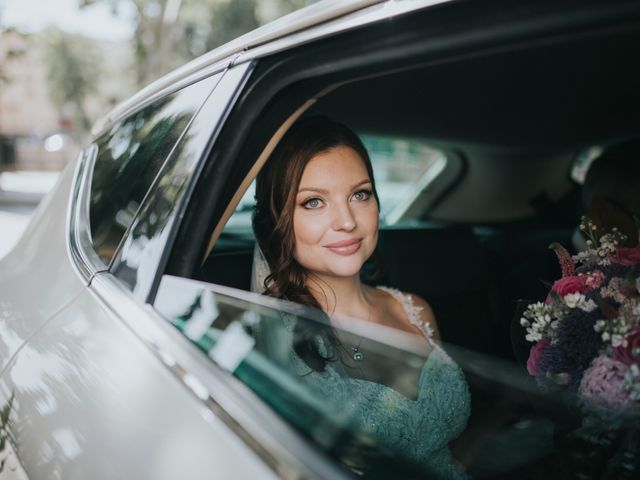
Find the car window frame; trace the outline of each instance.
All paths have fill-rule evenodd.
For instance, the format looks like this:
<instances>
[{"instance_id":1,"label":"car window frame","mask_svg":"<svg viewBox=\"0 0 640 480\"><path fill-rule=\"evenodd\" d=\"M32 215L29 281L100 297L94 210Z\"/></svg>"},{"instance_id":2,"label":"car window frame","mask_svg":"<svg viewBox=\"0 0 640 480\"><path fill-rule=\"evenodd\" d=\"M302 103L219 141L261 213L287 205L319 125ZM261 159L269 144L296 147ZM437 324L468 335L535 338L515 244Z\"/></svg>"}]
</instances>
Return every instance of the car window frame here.
<instances>
[{"instance_id":1,"label":"car window frame","mask_svg":"<svg viewBox=\"0 0 640 480\"><path fill-rule=\"evenodd\" d=\"M171 159L176 146L183 137L196 116L217 85L217 81L202 98L184 130L180 133L179 140L172 145L152 183L147 190L131 222L125 230L110 261L107 265L98 255L94 247L90 226L90 202L91 188L95 164L99 152L95 140L105 134L109 130L106 126L94 135L94 140L89 146L82 150L77 158L67 215L67 243L69 254L75 269L84 281L90 282L94 275L103 271L107 271L111 268L114 259L118 253L124 240L128 236L131 226L137 217L148 195L167 163ZM196 83L206 81L218 73L224 73L228 64L218 65L203 72L199 72L182 81L170 86L150 97L135 107L125 112L117 119L112 120L112 125L118 120L127 119L149 106Z\"/></svg>"},{"instance_id":2,"label":"car window frame","mask_svg":"<svg viewBox=\"0 0 640 480\"><path fill-rule=\"evenodd\" d=\"M144 285L138 289L134 289L134 296L144 302L148 301L150 293L156 289L160 279L160 274L165 266L183 213L188 203L203 163L209 152L214 147L217 136L237 98L238 93L243 87L252 71L253 63L249 62L233 68L225 68L218 73L222 75L212 92L208 95L200 109L194 116L189 126L177 144L177 149L188 135L191 128L202 128L206 140L193 148L199 153L193 156L181 155L174 159L175 149L165 163L151 186L149 193L158 187L163 178L171 174L173 168L182 168L189 172L178 199L173 205L170 218L160 234L153 237L158 240L150 251L150 255L141 256L138 272L143 269L147 272ZM123 258L133 239L132 234L137 225L148 217L156 214L149 202L148 194L141 204L135 217L129 226L118 247L107 270L113 273L123 264Z\"/></svg>"}]
</instances>

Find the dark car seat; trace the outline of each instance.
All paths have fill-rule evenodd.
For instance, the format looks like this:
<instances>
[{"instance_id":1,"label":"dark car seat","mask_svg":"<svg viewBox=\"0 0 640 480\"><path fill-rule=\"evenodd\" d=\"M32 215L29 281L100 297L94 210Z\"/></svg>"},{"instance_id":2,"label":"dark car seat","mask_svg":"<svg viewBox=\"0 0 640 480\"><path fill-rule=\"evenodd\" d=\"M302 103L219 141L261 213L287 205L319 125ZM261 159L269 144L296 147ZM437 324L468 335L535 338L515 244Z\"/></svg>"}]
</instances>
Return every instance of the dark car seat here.
<instances>
[{"instance_id":1,"label":"dark car seat","mask_svg":"<svg viewBox=\"0 0 640 480\"><path fill-rule=\"evenodd\" d=\"M498 303L494 282L491 276L489 261L479 242L470 227L456 227L441 228L414 228L381 230L379 244L384 264L385 280L392 286L420 296L430 304L436 317L443 341L482 352L495 354L495 333Z\"/></svg>"}]
</instances>

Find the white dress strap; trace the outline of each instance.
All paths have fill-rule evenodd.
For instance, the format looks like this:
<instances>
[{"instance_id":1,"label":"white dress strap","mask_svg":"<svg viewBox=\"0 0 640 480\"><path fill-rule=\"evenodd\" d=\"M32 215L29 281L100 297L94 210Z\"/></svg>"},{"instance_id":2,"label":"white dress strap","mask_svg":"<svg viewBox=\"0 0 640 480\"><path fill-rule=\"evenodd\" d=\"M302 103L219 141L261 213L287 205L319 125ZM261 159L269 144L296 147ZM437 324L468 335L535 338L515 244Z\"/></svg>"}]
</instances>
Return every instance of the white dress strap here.
<instances>
[{"instance_id":1,"label":"white dress strap","mask_svg":"<svg viewBox=\"0 0 640 480\"><path fill-rule=\"evenodd\" d=\"M413 298L410 294L406 294L397 289L383 286L376 287L390 294L397 301L401 304L405 312L410 323L418 327L425 337L431 342L434 334L433 329L429 322L422 319L422 312L424 308L415 304Z\"/></svg>"}]
</instances>

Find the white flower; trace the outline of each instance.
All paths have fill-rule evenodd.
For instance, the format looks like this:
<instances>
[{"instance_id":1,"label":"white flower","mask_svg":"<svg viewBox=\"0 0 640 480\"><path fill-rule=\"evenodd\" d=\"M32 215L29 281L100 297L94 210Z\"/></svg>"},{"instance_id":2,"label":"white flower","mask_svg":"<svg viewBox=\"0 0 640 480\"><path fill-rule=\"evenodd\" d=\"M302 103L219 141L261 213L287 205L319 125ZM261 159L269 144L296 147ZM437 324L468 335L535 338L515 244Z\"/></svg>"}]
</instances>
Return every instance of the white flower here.
<instances>
[{"instance_id":1,"label":"white flower","mask_svg":"<svg viewBox=\"0 0 640 480\"><path fill-rule=\"evenodd\" d=\"M530 322L525 318L523 316L520 321L521 326L526 327L530 326Z\"/></svg>"},{"instance_id":2,"label":"white flower","mask_svg":"<svg viewBox=\"0 0 640 480\"><path fill-rule=\"evenodd\" d=\"M623 335L617 334L613 334L611 337L611 343L613 347L626 346L627 342Z\"/></svg>"},{"instance_id":3,"label":"white flower","mask_svg":"<svg viewBox=\"0 0 640 480\"><path fill-rule=\"evenodd\" d=\"M541 340L542 340L542 335L538 333L530 333L525 336L526 340L530 342L537 342Z\"/></svg>"},{"instance_id":4,"label":"white flower","mask_svg":"<svg viewBox=\"0 0 640 480\"><path fill-rule=\"evenodd\" d=\"M583 294L575 292L577 293L574 293L568 294L563 297L565 304L570 308L576 308L579 304L584 302L585 298Z\"/></svg>"},{"instance_id":5,"label":"white flower","mask_svg":"<svg viewBox=\"0 0 640 480\"><path fill-rule=\"evenodd\" d=\"M597 304L591 299L579 303L578 307L579 309L586 312L591 312L597 308Z\"/></svg>"}]
</instances>

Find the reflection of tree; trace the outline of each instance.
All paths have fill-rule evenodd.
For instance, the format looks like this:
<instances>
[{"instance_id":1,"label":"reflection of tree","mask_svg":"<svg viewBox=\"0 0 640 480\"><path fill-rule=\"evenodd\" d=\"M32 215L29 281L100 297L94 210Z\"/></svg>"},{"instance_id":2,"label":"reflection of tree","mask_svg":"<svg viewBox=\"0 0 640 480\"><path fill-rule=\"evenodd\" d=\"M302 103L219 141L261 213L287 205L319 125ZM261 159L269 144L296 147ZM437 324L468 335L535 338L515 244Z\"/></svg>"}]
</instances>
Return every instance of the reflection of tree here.
<instances>
[{"instance_id":1,"label":"reflection of tree","mask_svg":"<svg viewBox=\"0 0 640 480\"><path fill-rule=\"evenodd\" d=\"M116 263L113 273L119 278L125 282L133 289L138 282L138 269L141 257L145 254L145 250L149 245L150 240L160 235L169 222L170 217L175 213L175 208L178 203L189 175L189 171L184 169L185 160L181 157L190 150L185 146L189 145L192 136L188 132L176 147L172 155L172 160L167 168L153 186L142 210L139 214L132 230L128 237L124 246L121 251L121 257Z\"/></svg>"},{"instance_id":2,"label":"reflection of tree","mask_svg":"<svg viewBox=\"0 0 640 480\"><path fill-rule=\"evenodd\" d=\"M114 133L105 135L98 141L99 153L93 175L90 213L92 234L95 246L103 250L98 252L109 258L134 215L154 179L171 150L186 127L193 113L192 109L186 109L180 113L167 114L165 109L175 97L169 97L148 107L117 125Z\"/></svg>"}]
</instances>

